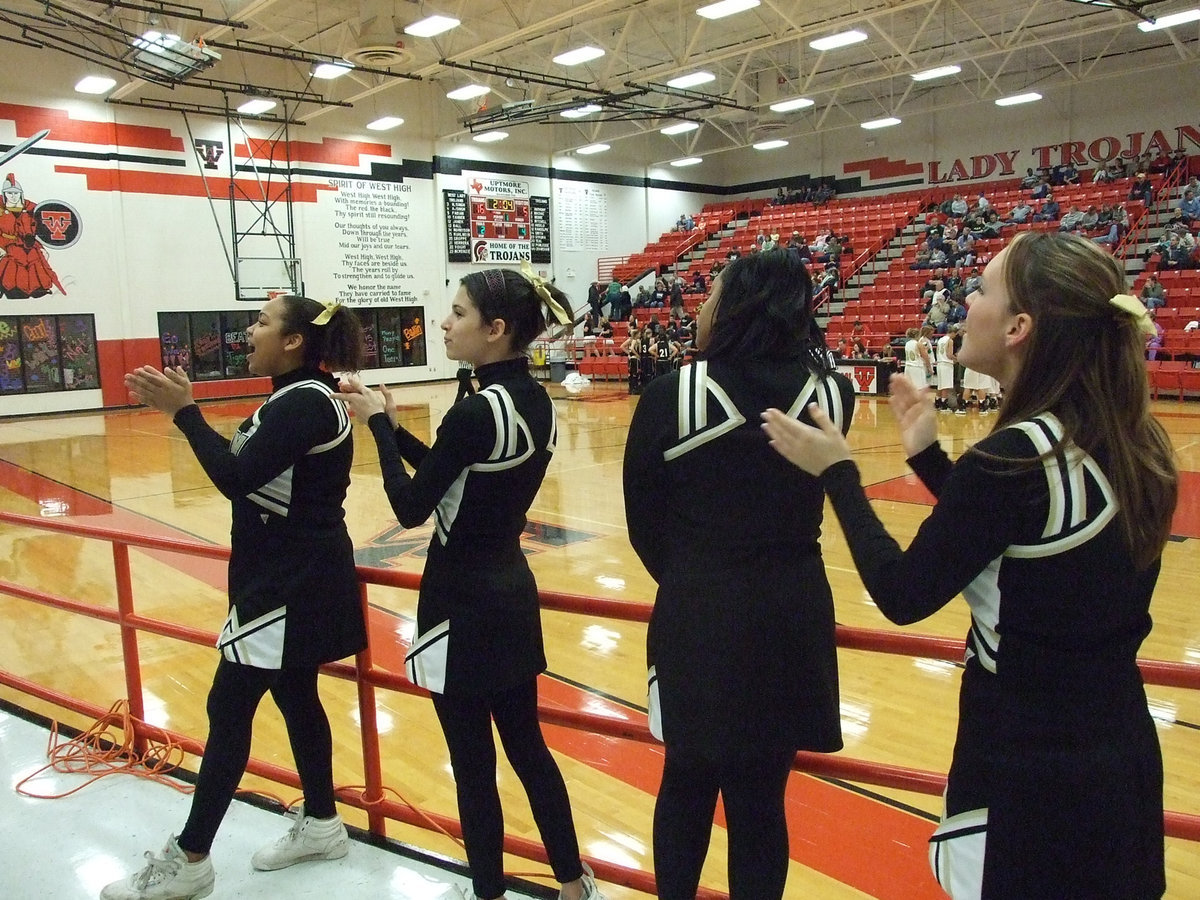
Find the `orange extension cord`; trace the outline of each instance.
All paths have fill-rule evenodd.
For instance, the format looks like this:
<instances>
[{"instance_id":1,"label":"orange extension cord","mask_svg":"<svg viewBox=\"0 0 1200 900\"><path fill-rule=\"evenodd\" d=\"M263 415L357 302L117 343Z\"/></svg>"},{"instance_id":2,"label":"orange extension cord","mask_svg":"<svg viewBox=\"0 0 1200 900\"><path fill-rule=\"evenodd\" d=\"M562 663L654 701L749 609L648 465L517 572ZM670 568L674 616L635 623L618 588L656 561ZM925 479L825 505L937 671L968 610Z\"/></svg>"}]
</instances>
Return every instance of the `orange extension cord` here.
<instances>
[{"instance_id":1,"label":"orange extension cord","mask_svg":"<svg viewBox=\"0 0 1200 900\"><path fill-rule=\"evenodd\" d=\"M185 794L193 793L194 787L171 776L171 772L182 766L185 754L181 747L173 741L149 741L145 753L140 756L133 746L135 731L127 700L119 700L111 706L108 712L74 739L63 739L58 732L58 721L52 721L47 746L48 763L20 780L14 787L18 794L36 799L58 799L65 798L104 777L115 774L125 774L147 779ZM48 770L66 774L83 774L92 776L73 788L60 793L42 794L28 789L25 785ZM385 785L382 790L393 795L422 819L430 829L448 838L465 851L462 840L450 834L395 789ZM262 790L238 790L237 794L262 796L276 803L289 812L303 797L287 802L278 796ZM508 877L534 878L554 880L552 875L542 872L505 872ZM364 791L365 785L347 785L340 788Z\"/></svg>"}]
</instances>

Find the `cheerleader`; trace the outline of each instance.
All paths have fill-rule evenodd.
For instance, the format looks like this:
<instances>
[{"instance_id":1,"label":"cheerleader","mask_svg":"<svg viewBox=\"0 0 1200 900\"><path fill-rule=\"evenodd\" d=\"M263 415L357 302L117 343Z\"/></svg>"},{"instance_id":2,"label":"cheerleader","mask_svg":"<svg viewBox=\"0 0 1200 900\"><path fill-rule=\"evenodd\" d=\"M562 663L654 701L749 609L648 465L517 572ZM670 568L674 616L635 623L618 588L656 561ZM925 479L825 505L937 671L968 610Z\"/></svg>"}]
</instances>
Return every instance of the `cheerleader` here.
<instances>
[{"instance_id":1,"label":"cheerleader","mask_svg":"<svg viewBox=\"0 0 1200 900\"><path fill-rule=\"evenodd\" d=\"M494 268L465 275L442 326L448 356L473 365L481 390L448 409L431 448L397 425L395 406L387 392L370 390L357 383L344 388L344 398L375 435L387 498L400 524L409 529L435 518L418 600L417 631L406 659L406 672L412 681L429 691L448 746L475 898L487 900L504 897L503 816L497 785L493 725L526 793L563 900L602 900L590 871L582 864L565 783L542 735L537 712L537 676L546 668L536 584L519 543L528 510L541 484L555 446L557 430L554 406L542 386L530 376L525 351L551 317L564 325L571 321L566 296L527 268L524 273ZM416 469L409 477L404 462Z\"/></svg>"},{"instance_id":2,"label":"cheerleader","mask_svg":"<svg viewBox=\"0 0 1200 900\"><path fill-rule=\"evenodd\" d=\"M820 480L835 509L863 582L882 612L899 625L921 621L961 594L972 612L959 704L959 723L940 824L930 840L930 862L941 887L953 898L1149 898L1163 896L1165 883L1162 759L1137 662L1138 648L1151 629L1150 605L1177 498L1178 476L1169 437L1151 415L1142 347L1152 325L1141 302L1128 294L1125 270L1091 241L1071 234L1022 232L987 265L981 287L968 298L967 329L959 355L966 367L1000 380L1006 399L991 433L952 464L937 441L937 420L927 393L894 378L892 403L911 466L938 500L905 551L886 533L860 486L860 475L839 428L814 407L815 429L777 411L767 412L765 428L778 452Z\"/></svg>"}]
</instances>

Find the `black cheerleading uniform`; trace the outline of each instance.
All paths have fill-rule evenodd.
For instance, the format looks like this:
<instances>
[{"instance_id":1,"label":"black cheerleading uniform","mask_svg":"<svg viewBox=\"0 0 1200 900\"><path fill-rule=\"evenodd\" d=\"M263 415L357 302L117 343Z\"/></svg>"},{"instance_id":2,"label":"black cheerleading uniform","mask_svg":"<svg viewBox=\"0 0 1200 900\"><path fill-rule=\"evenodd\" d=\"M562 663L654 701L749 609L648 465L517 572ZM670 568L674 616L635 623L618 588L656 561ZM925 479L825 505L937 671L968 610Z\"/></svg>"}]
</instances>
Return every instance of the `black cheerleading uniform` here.
<instances>
[{"instance_id":1,"label":"black cheerleading uniform","mask_svg":"<svg viewBox=\"0 0 1200 900\"><path fill-rule=\"evenodd\" d=\"M1046 414L993 433L953 465L936 443L909 461L938 502L905 552L884 531L859 486L858 470L851 461L838 462L821 475L868 591L888 618L903 625L927 617L961 592L973 613L959 703L959 722L942 823L931 840L930 859L940 883L953 897L1012 898L1151 898L1165 892L1161 753L1136 660L1137 649L1152 627L1148 608L1161 564L1137 572L1117 517L1117 502L1100 463L1072 445L1034 466L1012 464L1045 453L1062 435L1062 426L1053 415Z\"/></svg>"},{"instance_id":2,"label":"black cheerleading uniform","mask_svg":"<svg viewBox=\"0 0 1200 900\"><path fill-rule=\"evenodd\" d=\"M203 470L232 505L231 554L229 566L230 611L218 643L226 660L262 668L316 665L350 656L366 647L366 634L354 565L353 547L345 525L343 508L353 454L350 419L343 403L335 399L338 382L330 375L315 369L299 369L273 379L273 392L259 409L241 424L231 441L210 428L195 404L186 406L175 415L175 422L187 438Z\"/></svg>"},{"instance_id":3,"label":"black cheerleading uniform","mask_svg":"<svg viewBox=\"0 0 1200 900\"><path fill-rule=\"evenodd\" d=\"M284 718L304 793L306 814L323 819L335 815L330 728L316 688L319 665L362 651L366 645L366 630L343 507L353 455L351 425L345 405L334 398L338 385L330 374L304 367L273 379L273 392L228 440L209 427L196 404L183 407L174 417L207 475L233 506L228 586L230 610L217 642L222 654L207 700L209 732L188 819L178 838L181 849L207 854L249 758L253 718L262 696L270 691Z\"/></svg>"},{"instance_id":4,"label":"black cheerleading uniform","mask_svg":"<svg viewBox=\"0 0 1200 900\"><path fill-rule=\"evenodd\" d=\"M651 730L666 744L666 764L655 812L654 853L660 898L694 898L719 792L727 812L731 896L765 900L782 895L787 872L787 828L782 799L795 750L832 752L842 748L833 601L818 545L824 504L820 482L786 463L770 448L760 426L760 413L772 405L808 422L807 405L816 402L845 432L854 411L854 394L848 379L835 373L815 374L799 358L699 361L652 382L631 421L624 462L624 493L629 541L659 587L646 639Z\"/></svg>"},{"instance_id":5,"label":"black cheerleading uniform","mask_svg":"<svg viewBox=\"0 0 1200 900\"><path fill-rule=\"evenodd\" d=\"M555 876L564 884L582 876L579 853L565 785L542 736L536 713L536 676L546 668L536 583L519 544L529 508L539 488L557 441L556 411L544 388L529 375L527 358L520 357L480 366L475 372L481 389L448 409L431 448L402 428L393 431L386 414L374 414L368 422L378 444L386 494L401 526L413 527L435 517L419 595L416 632L405 665L410 681L429 689L450 750L467 853L476 895L489 898L503 894L502 813L495 781L495 753L490 729L494 719L509 760L526 788ZM405 460L416 469L411 478L404 467Z\"/></svg>"}]
</instances>

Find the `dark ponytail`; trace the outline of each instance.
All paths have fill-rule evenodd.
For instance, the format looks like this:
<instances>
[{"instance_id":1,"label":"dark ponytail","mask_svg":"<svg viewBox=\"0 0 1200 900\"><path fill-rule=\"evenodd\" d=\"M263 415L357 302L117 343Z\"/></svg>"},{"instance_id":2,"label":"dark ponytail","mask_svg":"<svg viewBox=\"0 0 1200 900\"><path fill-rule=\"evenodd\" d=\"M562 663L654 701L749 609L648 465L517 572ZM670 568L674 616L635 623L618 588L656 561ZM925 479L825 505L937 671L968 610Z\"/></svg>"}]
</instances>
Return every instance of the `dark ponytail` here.
<instances>
[{"instance_id":1,"label":"dark ponytail","mask_svg":"<svg viewBox=\"0 0 1200 900\"><path fill-rule=\"evenodd\" d=\"M365 358L364 337L360 321L353 311L338 304L330 312L326 305L310 298L297 295L285 295L280 298L284 303L283 330L285 334L300 334L303 339L304 365L315 368L323 367L331 371L356 372L361 370ZM322 319L322 324L315 323Z\"/></svg>"},{"instance_id":2,"label":"dark ponytail","mask_svg":"<svg viewBox=\"0 0 1200 900\"><path fill-rule=\"evenodd\" d=\"M539 295L539 285L560 306L569 323L559 323L551 314L549 322L568 325L573 318L569 299L564 293L548 282L536 277L536 281L517 271L506 269L490 269L471 273L462 278L460 282L479 311L484 323L500 319L505 322L507 332L512 335L513 350L521 354L547 327L548 323L544 299Z\"/></svg>"}]
</instances>

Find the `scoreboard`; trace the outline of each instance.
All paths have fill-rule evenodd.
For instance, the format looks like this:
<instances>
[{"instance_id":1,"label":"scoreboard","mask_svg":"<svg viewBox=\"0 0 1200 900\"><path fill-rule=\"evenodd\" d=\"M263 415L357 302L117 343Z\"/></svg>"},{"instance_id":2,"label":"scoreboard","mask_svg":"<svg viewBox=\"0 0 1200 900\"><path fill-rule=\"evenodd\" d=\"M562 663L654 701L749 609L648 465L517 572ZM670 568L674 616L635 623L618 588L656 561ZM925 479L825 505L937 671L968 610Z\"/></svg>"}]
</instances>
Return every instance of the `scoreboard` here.
<instances>
[{"instance_id":1,"label":"scoreboard","mask_svg":"<svg viewBox=\"0 0 1200 900\"><path fill-rule=\"evenodd\" d=\"M470 215L472 237L516 241L528 241L530 237L530 206L528 198L490 197L472 197Z\"/></svg>"}]
</instances>

